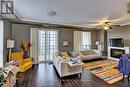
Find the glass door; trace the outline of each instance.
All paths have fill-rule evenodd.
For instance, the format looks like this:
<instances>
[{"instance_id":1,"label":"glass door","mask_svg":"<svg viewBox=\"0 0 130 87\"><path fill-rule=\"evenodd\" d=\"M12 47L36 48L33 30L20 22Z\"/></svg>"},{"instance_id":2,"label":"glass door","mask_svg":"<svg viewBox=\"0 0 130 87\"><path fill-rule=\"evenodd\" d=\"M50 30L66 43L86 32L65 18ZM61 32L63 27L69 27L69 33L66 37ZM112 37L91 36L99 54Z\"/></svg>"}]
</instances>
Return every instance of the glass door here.
<instances>
[{"instance_id":1,"label":"glass door","mask_svg":"<svg viewBox=\"0 0 130 87\"><path fill-rule=\"evenodd\" d=\"M38 36L38 58L39 56L38 61L40 62L44 61L45 62L50 62L52 59L55 52L58 52L58 30L45 29L41 29L40 31L39 29Z\"/></svg>"}]
</instances>

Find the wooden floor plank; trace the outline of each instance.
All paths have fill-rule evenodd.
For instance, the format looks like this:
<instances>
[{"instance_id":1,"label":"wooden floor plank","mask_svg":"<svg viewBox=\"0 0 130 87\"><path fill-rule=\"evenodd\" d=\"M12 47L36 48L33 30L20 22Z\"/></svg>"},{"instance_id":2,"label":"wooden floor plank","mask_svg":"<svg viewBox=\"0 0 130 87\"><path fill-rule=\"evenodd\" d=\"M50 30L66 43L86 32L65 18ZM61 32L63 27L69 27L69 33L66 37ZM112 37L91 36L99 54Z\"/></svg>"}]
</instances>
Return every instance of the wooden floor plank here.
<instances>
[{"instance_id":1,"label":"wooden floor plank","mask_svg":"<svg viewBox=\"0 0 130 87\"><path fill-rule=\"evenodd\" d=\"M16 84L16 87L130 87L130 82L128 82L128 79L122 80L114 84L110 85L101 79L92 74L88 71L84 69L83 70L82 76L80 80L78 77L78 75L75 75L62 78L62 80L59 79L59 76L58 76L54 67L52 64L50 65L46 63L47 64L38 64L33 66L33 68L23 73L19 73L18 75L19 79Z\"/></svg>"}]
</instances>

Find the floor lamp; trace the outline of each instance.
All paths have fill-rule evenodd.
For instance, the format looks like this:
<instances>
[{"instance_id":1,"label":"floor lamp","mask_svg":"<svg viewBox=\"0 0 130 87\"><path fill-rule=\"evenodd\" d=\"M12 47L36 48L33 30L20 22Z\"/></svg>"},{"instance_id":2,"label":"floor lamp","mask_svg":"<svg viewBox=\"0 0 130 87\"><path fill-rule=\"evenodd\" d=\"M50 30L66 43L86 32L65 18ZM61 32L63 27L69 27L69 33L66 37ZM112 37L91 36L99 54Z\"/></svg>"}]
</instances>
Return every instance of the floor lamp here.
<instances>
[{"instance_id":1,"label":"floor lamp","mask_svg":"<svg viewBox=\"0 0 130 87\"><path fill-rule=\"evenodd\" d=\"M100 50L100 46L98 45L100 45L100 41L96 41L95 45L97 46L97 50Z\"/></svg>"},{"instance_id":2,"label":"floor lamp","mask_svg":"<svg viewBox=\"0 0 130 87\"><path fill-rule=\"evenodd\" d=\"M8 58L10 59L8 59L10 62L11 58L11 49L14 48L14 40L10 39L8 39L7 42L7 47L9 50L9 54Z\"/></svg>"}]
</instances>

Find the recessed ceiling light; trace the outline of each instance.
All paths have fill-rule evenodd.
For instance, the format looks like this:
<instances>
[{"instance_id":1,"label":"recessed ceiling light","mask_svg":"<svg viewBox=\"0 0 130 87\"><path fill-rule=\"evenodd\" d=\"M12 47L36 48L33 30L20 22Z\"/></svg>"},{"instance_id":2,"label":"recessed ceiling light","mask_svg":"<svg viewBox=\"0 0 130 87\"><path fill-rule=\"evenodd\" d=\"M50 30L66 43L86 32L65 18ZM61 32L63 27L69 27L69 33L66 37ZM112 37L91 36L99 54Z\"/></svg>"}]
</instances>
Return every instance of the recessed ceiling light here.
<instances>
[{"instance_id":1,"label":"recessed ceiling light","mask_svg":"<svg viewBox=\"0 0 130 87\"><path fill-rule=\"evenodd\" d=\"M47 15L51 17L56 15L57 14L56 11L49 11L48 10Z\"/></svg>"}]
</instances>

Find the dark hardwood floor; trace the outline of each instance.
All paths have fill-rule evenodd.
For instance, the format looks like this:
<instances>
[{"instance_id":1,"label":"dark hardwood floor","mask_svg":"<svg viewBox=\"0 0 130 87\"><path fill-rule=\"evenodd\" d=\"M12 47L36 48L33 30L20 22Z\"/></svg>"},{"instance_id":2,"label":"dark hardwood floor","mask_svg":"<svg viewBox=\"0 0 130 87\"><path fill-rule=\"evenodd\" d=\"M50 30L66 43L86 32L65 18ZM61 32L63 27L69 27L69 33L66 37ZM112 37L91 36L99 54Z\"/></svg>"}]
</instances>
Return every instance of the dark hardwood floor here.
<instances>
[{"instance_id":1,"label":"dark hardwood floor","mask_svg":"<svg viewBox=\"0 0 130 87\"><path fill-rule=\"evenodd\" d=\"M40 64L38 65L34 65L33 68L24 73L20 73L18 74L19 80L17 80L16 87L130 87L130 83L127 78L114 84L110 85L99 78L92 74L88 71L84 69L83 70L82 76L80 80L78 77L78 75L76 75L65 77L60 80L59 77L56 72L54 66L53 68L53 64L49 65L50 64Z\"/></svg>"}]
</instances>

